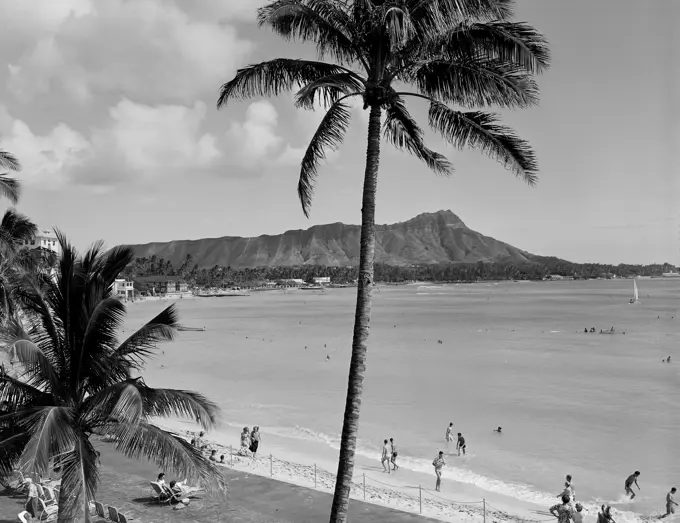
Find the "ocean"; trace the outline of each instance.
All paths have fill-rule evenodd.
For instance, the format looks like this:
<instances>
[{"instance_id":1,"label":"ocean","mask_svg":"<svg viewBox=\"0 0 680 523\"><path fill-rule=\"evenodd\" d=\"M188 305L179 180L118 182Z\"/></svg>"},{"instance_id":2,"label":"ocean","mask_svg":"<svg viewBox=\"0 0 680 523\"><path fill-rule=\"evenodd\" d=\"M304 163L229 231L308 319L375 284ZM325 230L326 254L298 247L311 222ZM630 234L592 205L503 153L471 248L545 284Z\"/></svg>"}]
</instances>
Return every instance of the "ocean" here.
<instances>
[{"instance_id":1,"label":"ocean","mask_svg":"<svg viewBox=\"0 0 680 523\"><path fill-rule=\"evenodd\" d=\"M573 476L577 499L593 506L609 502L618 510L640 514L660 513L669 487L680 486L680 464L675 454L680 437L680 279L638 280L641 304L631 305L632 281L488 282L472 284L381 286L375 290L359 438L359 456L378 460L383 438L396 438L402 469L431 476L431 461L439 449L447 453L446 479L469 484L489 492L547 507L555 503L567 473ZM310 463L318 446L338 453L350 353L356 289L313 291L263 292L244 297L177 300L183 326L206 327L206 332L181 332L146 368L144 375L150 385L194 389L204 393L220 405L230 427L260 425L264 442L270 433L307 445ZM150 301L129 305L126 331L149 319L170 302ZM460 458L443 440L448 422L467 439L468 455ZM632 503L623 496L623 480L637 469L641 491ZM598 334L614 326L615 335ZM502 435L492 431L502 425ZM594 326L597 333L583 333ZM670 355L672 363L661 363Z\"/></svg>"}]
</instances>

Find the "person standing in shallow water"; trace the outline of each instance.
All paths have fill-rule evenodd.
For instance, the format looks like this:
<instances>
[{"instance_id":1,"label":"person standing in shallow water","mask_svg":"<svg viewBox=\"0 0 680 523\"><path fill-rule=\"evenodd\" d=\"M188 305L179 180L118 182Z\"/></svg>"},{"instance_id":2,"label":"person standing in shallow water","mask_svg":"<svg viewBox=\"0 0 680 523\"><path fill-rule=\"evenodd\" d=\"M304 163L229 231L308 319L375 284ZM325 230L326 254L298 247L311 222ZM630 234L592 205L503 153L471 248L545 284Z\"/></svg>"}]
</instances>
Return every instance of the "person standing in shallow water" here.
<instances>
[{"instance_id":1,"label":"person standing in shallow water","mask_svg":"<svg viewBox=\"0 0 680 523\"><path fill-rule=\"evenodd\" d=\"M624 489L625 487L625 493L630 496L631 501L635 498L635 494L632 488L633 484L637 486L638 490L641 490L637 482L637 478L641 475L640 471L636 471L626 479Z\"/></svg>"},{"instance_id":2,"label":"person standing in shallow water","mask_svg":"<svg viewBox=\"0 0 680 523\"><path fill-rule=\"evenodd\" d=\"M466 453L466 444L465 439L462 435L461 433L458 433L457 445L456 447L458 451L458 456L460 456L462 450L463 455L467 454Z\"/></svg>"},{"instance_id":3,"label":"person standing in shallow water","mask_svg":"<svg viewBox=\"0 0 680 523\"><path fill-rule=\"evenodd\" d=\"M449 442L453 441L453 422L450 422L450 423L446 430L446 434L445 438L447 442Z\"/></svg>"},{"instance_id":4,"label":"person standing in shallow water","mask_svg":"<svg viewBox=\"0 0 680 523\"><path fill-rule=\"evenodd\" d=\"M667 495L666 498L666 513L659 518L664 518L671 515L675 514L675 507L679 505L675 501L674 497L677 491L677 490L674 486Z\"/></svg>"},{"instance_id":5,"label":"person standing in shallow water","mask_svg":"<svg viewBox=\"0 0 680 523\"><path fill-rule=\"evenodd\" d=\"M382 452L381 462L385 471L389 474L391 469L390 464L391 449L386 438L385 438L383 447Z\"/></svg>"},{"instance_id":6,"label":"person standing in shallow water","mask_svg":"<svg viewBox=\"0 0 680 523\"><path fill-rule=\"evenodd\" d=\"M433 465L435 470L436 478L436 483L435 490L440 492L441 483L442 469L444 465L445 467L445 462L443 456L444 455L443 451L439 451L438 455L433 461Z\"/></svg>"}]
</instances>

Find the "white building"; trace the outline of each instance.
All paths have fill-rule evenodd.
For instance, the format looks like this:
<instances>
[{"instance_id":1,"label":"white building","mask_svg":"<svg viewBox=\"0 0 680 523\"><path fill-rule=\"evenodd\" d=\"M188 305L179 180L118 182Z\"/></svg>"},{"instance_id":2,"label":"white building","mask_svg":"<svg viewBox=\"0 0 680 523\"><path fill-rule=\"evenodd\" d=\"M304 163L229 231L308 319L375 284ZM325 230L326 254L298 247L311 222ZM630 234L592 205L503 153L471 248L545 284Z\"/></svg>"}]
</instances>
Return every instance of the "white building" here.
<instances>
[{"instance_id":1,"label":"white building","mask_svg":"<svg viewBox=\"0 0 680 523\"><path fill-rule=\"evenodd\" d=\"M112 285L112 288L114 295L126 301L128 300L128 295L132 300L134 297L134 282L123 279L116 279Z\"/></svg>"},{"instance_id":2,"label":"white building","mask_svg":"<svg viewBox=\"0 0 680 523\"><path fill-rule=\"evenodd\" d=\"M51 251L58 255L61 255L61 247L55 233L52 229L47 229L39 227L35 236L30 240L24 241L24 247L31 249L42 249Z\"/></svg>"},{"instance_id":3,"label":"white building","mask_svg":"<svg viewBox=\"0 0 680 523\"><path fill-rule=\"evenodd\" d=\"M330 277L313 277L313 280L314 284L319 285L326 284L330 284Z\"/></svg>"}]
</instances>

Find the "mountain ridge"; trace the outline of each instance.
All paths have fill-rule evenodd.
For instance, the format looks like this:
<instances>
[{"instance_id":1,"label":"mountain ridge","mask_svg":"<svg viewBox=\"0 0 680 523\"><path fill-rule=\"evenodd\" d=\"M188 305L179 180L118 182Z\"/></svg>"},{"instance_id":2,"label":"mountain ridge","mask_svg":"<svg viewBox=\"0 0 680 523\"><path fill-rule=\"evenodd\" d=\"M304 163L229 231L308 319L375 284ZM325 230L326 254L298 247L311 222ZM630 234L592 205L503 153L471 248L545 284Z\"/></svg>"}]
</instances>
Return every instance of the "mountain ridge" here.
<instances>
[{"instance_id":1,"label":"mountain ridge","mask_svg":"<svg viewBox=\"0 0 680 523\"><path fill-rule=\"evenodd\" d=\"M154 255L169 261L175 266L181 265L190 254L199 268L207 268L215 265L245 268L263 267L313 265L338 266L358 265L359 258L360 226L336 222L329 224L314 225L307 229L288 230L280 234L253 237L225 236L192 240L177 240L133 245L136 257L149 257ZM460 218L450 210L443 210L431 213L422 213L408 220L391 224L376 224L376 262L397 265L510 261L517 263L533 262L534 255L468 228Z\"/></svg>"}]
</instances>

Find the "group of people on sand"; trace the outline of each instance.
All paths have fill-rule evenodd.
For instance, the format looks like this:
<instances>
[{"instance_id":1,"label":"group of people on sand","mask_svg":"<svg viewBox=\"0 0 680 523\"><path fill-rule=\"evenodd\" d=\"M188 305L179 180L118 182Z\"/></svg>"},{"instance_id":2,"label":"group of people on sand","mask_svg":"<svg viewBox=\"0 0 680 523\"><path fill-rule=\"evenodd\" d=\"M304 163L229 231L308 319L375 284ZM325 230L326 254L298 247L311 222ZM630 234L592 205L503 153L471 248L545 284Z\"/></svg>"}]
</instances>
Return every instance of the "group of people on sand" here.
<instances>
[{"instance_id":1,"label":"group of people on sand","mask_svg":"<svg viewBox=\"0 0 680 523\"><path fill-rule=\"evenodd\" d=\"M549 509L550 513L558 519L558 523L583 523L583 506L575 500L575 494L571 475L567 475L563 491L556 496L562 501ZM633 486L636 486L640 491L640 487L637 481L640 475L640 471L636 471L626 478L624 485L624 491L631 501L637 496L633 490ZM675 507L679 505L675 500L676 488L672 487L666 496L666 513L660 516L659 519L675 514ZM611 506L603 504L598 515L597 523L616 523L611 514Z\"/></svg>"},{"instance_id":2,"label":"group of people on sand","mask_svg":"<svg viewBox=\"0 0 680 523\"><path fill-rule=\"evenodd\" d=\"M382 450L381 462L385 471L389 474L391 471L395 471L400 467L395 463L398 455L397 448L393 438L390 438L389 441L385 438L384 443Z\"/></svg>"},{"instance_id":3,"label":"group of people on sand","mask_svg":"<svg viewBox=\"0 0 680 523\"><path fill-rule=\"evenodd\" d=\"M615 330L613 326L609 329L605 329L607 330L600 329L599 333L602 334L614 334ZM596 333L596 331L595 327L591 327L589 330L586 326L586 328L584 328L584 333ZM625 334L625 332L622 333Z\"/></svg>"},{"instance_id":4,"label":"group of people on sand","mask_svg":"<svg viewBox=\"0 0 680 523\"><path fill-rule=\"evenodd\" d=\"M258 451L261 439L261 435L259 431L259 426L254 426L251 432L248 427L244 427L241 436L240 448L238 454L242 456L247 456L255 458Z\"/></svg>"}]
</instances>

